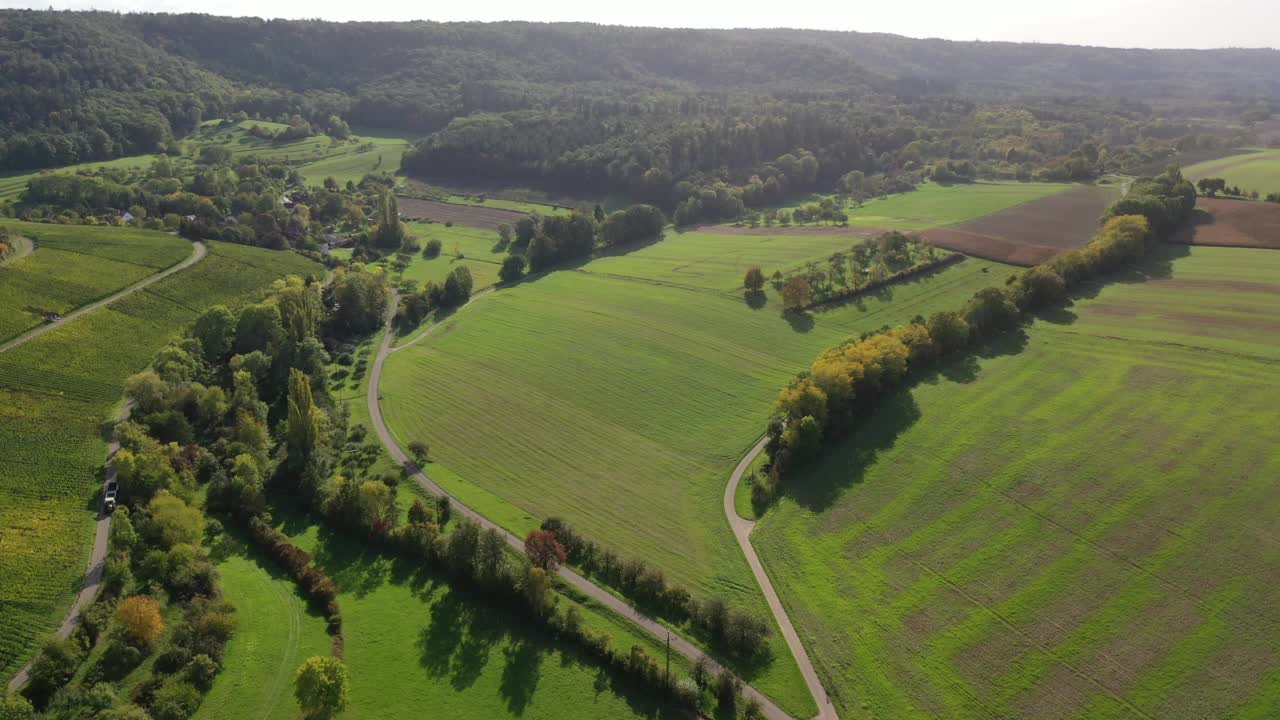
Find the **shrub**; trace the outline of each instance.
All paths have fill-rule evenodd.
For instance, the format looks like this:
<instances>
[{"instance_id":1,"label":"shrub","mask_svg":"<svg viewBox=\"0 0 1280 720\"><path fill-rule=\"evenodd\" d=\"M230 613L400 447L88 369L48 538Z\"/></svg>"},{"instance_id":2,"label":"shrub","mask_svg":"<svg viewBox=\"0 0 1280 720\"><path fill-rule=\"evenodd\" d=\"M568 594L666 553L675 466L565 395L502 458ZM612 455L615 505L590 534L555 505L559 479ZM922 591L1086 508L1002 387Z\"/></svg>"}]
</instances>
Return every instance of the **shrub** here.
<instances>
[{"instance_id":1,"label":"shrub","mask_svg":"<svg viewBox=\"0 0 1280 720\"><path fill-rule=\"evenodd\" d=\"M504 259L499 272L499 278L502 282L507 283L515 282L523 277L525 269L525 258L521 255L507 255Z\"/></svg>"},{"instance_id":2,"label":"shrub","mask_svg":"<svg viewBox=\"0 0 1280 720\"><path fill-rule=\"evenodd\" d=\"M427 259L433 259L440 256L442 249L442 242L438 239L433 238L426 242L422 252L423 257Z\"/></svg>"},{"instance_id":3,"label":"shrub","mask_svg":"<svg viewBox=\"0 0 1280 720\"><path fill-rule=\"evenodd\" d=\"M315 656L305 661L297 672L295 679L295 696L299 703L304 717L318 720L332 717L346 708L349 700L349 683L347 670L340 659L333 657Z\"/></svg>"},{"instance_id":4,"label":"shrub","mask_svg":"<svg viewBox=\"0 0 1280 720\"><path fill-rule=\"evenodd\" d=\"M156 691L149 711L154 720L186 720L191 717L199 706L201 699L201 692L187 681L174 677L168 680Z\"/></svg>"}]
</instances>

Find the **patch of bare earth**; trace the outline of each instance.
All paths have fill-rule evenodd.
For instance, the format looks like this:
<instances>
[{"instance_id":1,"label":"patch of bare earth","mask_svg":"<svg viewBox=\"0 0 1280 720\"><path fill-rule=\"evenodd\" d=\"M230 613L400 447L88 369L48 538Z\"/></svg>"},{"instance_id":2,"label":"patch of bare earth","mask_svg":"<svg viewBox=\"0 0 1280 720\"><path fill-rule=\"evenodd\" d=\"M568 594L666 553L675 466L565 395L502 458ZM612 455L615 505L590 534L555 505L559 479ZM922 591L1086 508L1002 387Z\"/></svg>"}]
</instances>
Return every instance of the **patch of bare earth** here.
<instances>
[{"instance_id":1,"label":"patch of bare earth","mask_svg":"<svg viewBox=\"0 0 1280 720\"><path fill-rule=\"evenodd\" d=\"M524 213L504 209L456 204L398 196L397 201L400 213L406 218L412 220L428 220L441 223L450 222L454 224L491 230L496 230L501 224L512 224L525 217Z\"/></svg>"},{"instance_id":2,"label":"patch of bare earth","mask_svg":"<svg viewBox=\"0 0 1280 720\"><path fill-rule=\"evenodd\" d=\"M1173 236L1170 241L1184 244L1255 248L1280 249L1280 204L1235 200L1200 198L1197 202L1198 213L1192 223Z\"/></svg>"},{"instance_id":3,"label":"patch of bare earth","mask_svg":"<svg viewBox=\"0 0 1280 720\"><path fill-rule=\"evenodd\" d=\"M1113 189L1102 187L1082 187L1024 203L1002 211L951 226L926 230L921 233L930 242L941 247L997 261L1026 266L1038 264L1060 253L1086 244L1097 229L1099 220L1114 195Z\"/></svg>"}]
</instances>

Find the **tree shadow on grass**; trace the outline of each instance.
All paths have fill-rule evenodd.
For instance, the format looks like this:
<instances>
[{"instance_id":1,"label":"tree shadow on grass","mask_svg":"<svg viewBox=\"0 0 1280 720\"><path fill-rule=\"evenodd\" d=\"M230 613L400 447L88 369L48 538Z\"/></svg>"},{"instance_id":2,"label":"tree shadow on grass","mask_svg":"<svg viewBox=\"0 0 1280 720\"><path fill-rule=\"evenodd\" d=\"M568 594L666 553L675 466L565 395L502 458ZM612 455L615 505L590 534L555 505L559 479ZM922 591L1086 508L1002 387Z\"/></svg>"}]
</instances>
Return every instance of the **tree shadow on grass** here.
<instances>
[{"instance_id":1,"label":"tree shadow on grass","mask_svg":"<svg viewBox=\"0 0 1280 720\"><path fill-rule=\"evenodd\" d=\"M744 301L749 308L753 310L758 310L764 308L767 303L767 294L762 290L749 290L744 293Z\"/></svg>"},{"instance_id":2,"label":"tree shadow on grass","mask_svg":"<svg viewBox=\"0 0 1280 720\"><path fill-rule=\"evenodd\" d=\"M522 715L537 688L540 675L540 669L546 650L537 643L527 640L516 640L503 651L505 662L499 690L499 695L506 700L508 709L517 716Z\"/></svg>"},{"instance_id":3,"label":"tree shadow on grass","mask_svg":"<svg viewBox=\"0 0 1280 720\"><path fill-rule=\"evenodd\" d=\"M1113 284L1136 284L1173 277L1175 262L1181 258L1188 257L1191 253L1191 245L1173 243L1159 243L1141 261L1079 285L1069 293L1068 301L1096 298L1106 286Z\"/></svg>"},{"instance_id":4,"label":"tree shadow on grass","mask_svg":"<svg viewBox=\"0 0 1280 720\"><path fill-rule=\"evenodd\" d=\"M624 701L636 715L648 718L693 718L689 713L671 704L667 698L634 684L629 678L604 666L576 644L558 638L540 625L530 623L521 612L513 612L501 598L491 597L488 590L454 582L443 573L418 560L382 551L361 542L359 538L321 526L313 559L338 584L340 606L345 595L360 597L386 584L409 587L426 605L427 623L416 638L419 663L429 677L448 678L453 690L476 692L475 685L492 661L500 657L504 663L498 692L513 715L522 716L536 695L547 654L558 651L562 668L581 664L598 669L596 693L611 692ZM277 517L285 518L284 526L305 533L315 521L295 509L277 507ZM493 653L494 647L504 647L500 653ZM277 495L277 501L289 502Z\"/></svg>"},{"instance_id":5,"label":"tree shadow on grass","mask_svg":"<svg viewBox=\"0 0 1280 720\"><path fill-rule=\"evenodd\" d=\"M1020 328L945 359L936 365L912 376L905 384L881 397L873 411L855 422L842 438L833 438L818 458L806 466L791 473L783 484L785 494L807 510L818 513L828 510L846 489L863 482L868 468L875 463L880 453L892 448L900 435L921 419L922 413L913 396L915 385L943 382L969 383L976 380L980 371L981 360L1020 353L1026 346L1028 335Z\"/></svg>"},{"instance_id":6,"label":"tree shadow on grass","mask_svg":"<svg viewBox=\"0 0 1280 720\"><path fill-rule=\"evenodd\" d=\"M791 327L793 331L801 333L806 333L812 330L815 325L815 320L813 314L806 311L792 311L784 311L783 316Z\"/></svg>"}]
</instances>

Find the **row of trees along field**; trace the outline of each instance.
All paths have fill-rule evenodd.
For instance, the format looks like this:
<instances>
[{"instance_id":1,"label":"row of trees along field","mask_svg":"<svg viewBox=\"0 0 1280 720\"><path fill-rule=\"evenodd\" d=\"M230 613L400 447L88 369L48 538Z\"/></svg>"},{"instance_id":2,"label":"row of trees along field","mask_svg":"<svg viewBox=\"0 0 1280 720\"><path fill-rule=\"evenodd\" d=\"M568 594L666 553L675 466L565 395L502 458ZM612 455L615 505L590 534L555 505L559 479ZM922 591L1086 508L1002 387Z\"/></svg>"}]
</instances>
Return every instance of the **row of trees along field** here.
<instances>
[{"instance_id":1,"label":"row of trees along field","mask_svg":"<svg viewBox=\"0 0 1280 720\"><path fill-rule=\"evenodd\" d=\"M373 474L362 444L368 428L349 427L345 410L328 393L328 360L379 325L390 292L386 274L358 266L338 269L329 286L296 277L277 282L267 299L236 311L216 306L199 315L186 336L155 355L151 368L128 379L128 394L135 404L134 418L121 426L122 449L117 456L123 511L116 532L126 533L130 518L174 517L187 534L171 538L161 554L148 551L137 565L139 576L169 584L179 596L213 595L213 572L204 553L175 541L219 533L224 523L237 525L285 571L329 622L335 658L342 653L342 619L336 584L274 526L267 497L273 488L338 529L390 553L401 553L482 590L497 605L577 644L615 673L691 707L735 706L741 685L731 673L714 676L702 662L687 681L671 677L641 647L615 648L608 635L585 629L581 612L572 604L561 608L552 578L567 553L554 531L531 534L523 556L512 554L500 534L453 516L447 499L431 505L417 498L404 519L397 503L399 486L412 467L397 475ZM311 659L300 672L297 690L305 711L332 712L344 703L346 676L340 662ZM171 711L140 695L151 717L174 720L191 716L199 696ZM736 615L714 602L706 614L714 627L735 627ZM206 508L220 520L207 520L193 502L203 488ZM192 670L167 683L186 684ZM170 697L157 682L159 699ZM111 577L123 573L112 561Z\"/></svg>"},{"instance_id":2,"label":"row of trees along field","mask_svg":"<svg viewBox=\"0 0 1280 720\"><path fill-rule=\"evenodd\" d=\"M769 477L753 484L753 499L757 505L767 504L791 467L816 457L825 442L855 430L859 421L873 413L879 399L902 384L913 371L928 367L942 356L961 351L967 346L1015 329L1028 314L1060 302L1072 288L1138 261L1153 243L1160 241L1190 219L1196 200L1195 188L1174 168L1159 176L1137 179L1124 199L1112 205L1098 234L1084 248L1073 250L1013 277L1005 287L990 287L980 291L960 310L939 312L927 319L919 317L909 324L865 334L826 351L778 395L768 429Z\"/></svg>"}]
</instances>

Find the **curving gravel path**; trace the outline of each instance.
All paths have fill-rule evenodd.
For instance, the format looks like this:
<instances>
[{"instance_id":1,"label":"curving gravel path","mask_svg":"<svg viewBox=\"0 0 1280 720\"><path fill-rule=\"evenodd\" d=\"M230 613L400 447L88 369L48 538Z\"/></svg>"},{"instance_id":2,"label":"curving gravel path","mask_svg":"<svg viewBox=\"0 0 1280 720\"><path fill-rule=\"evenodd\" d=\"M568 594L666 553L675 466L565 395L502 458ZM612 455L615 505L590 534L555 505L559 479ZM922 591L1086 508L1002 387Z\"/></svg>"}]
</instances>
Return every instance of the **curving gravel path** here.
<instances>
[{"instance_id":1,"label":"curving gravel path","mask_svg":"<svg viewBox=\"0 0 1280 720\"><path fill-rule=\"evenodd\" d=\"M767 443L767 438L761 438L751 449L733 471L723 497L724 512L742 551L745 556L805 680L807 686L819 710L817 718L821 720L838 720L837 714L817 676L816 672L781 602L750 541L750 534L757 522L740 517L735 508L735 494L745 472Z\"/></svg>"},{"instance_id":2,"label":"curving gravel path","mask_svg":"<svg viewBox=\"0 0 1280 720\"><path fill-rule=\"evenodd\" d=\"M459 501L431 479L400 447L388 430L380 409L381 395L378 391L381 373L386 359L391 353L420 341L450 318L435 323L410 341L393 348L394 335L391 325L392 313L388 313L383 340L373 364L367 390L367 402L372 424L380 440L397 463L409 469L413 477L423 488L436 497L449 497L453 511L487 529L493 529L499 532L508 545L520 552L524 552L523 540L494 523ZM558 573L561 579L583 594L633 623L661 642L670 642L671 649L693 661L706 656L699 648L653 619L641 613L622 600L567 567L560 567ZM743 694L758 701L766 717L772 720L790 720L790 716L758 690L744 683ZM708 656L707 660L713 672L719 673L723 668ZM479 293L455 312L460 312L485 293ZM390 307L394 309L398 303L398 294L393 292Z\"/></svg>"},{"instance_id":3,"label":"curving gravel path","mask_svg":"<svg viewBox=\"0 0 1280 720\"><path fill-rule=\"evenodd\" d=\"M55 634L58 639L66 639L80 623L82 610L94 601L100 591L105 565L111 515L104 512L100 505L95 525L94 542L82 588ZM116 468L110 461L120 448L119 440L114 435L108 445L108 463L106 467L103 488L110 482L116 480ZM17 690L27 683L34 656L11 679L8 686L11 690ZM117 424L125 422L129 416L134 402L129 399L124 405L117 420Z\"/></svg>"},{"instance_id":4,"label":"curving gravel path","mask_svg":"<svg viewBox=\"0 0 1280 720\"><path fill-rule=\"evenodd\" d=\"M107 297L76 309L67 315L53 322L41 325L18 336L0 346L0 353L8 351L99 308L109 305L197 263L207 255L207 247L201 242L193 240L193 254L183 262L145 278Z\"/></svg>"}]
</instances>

